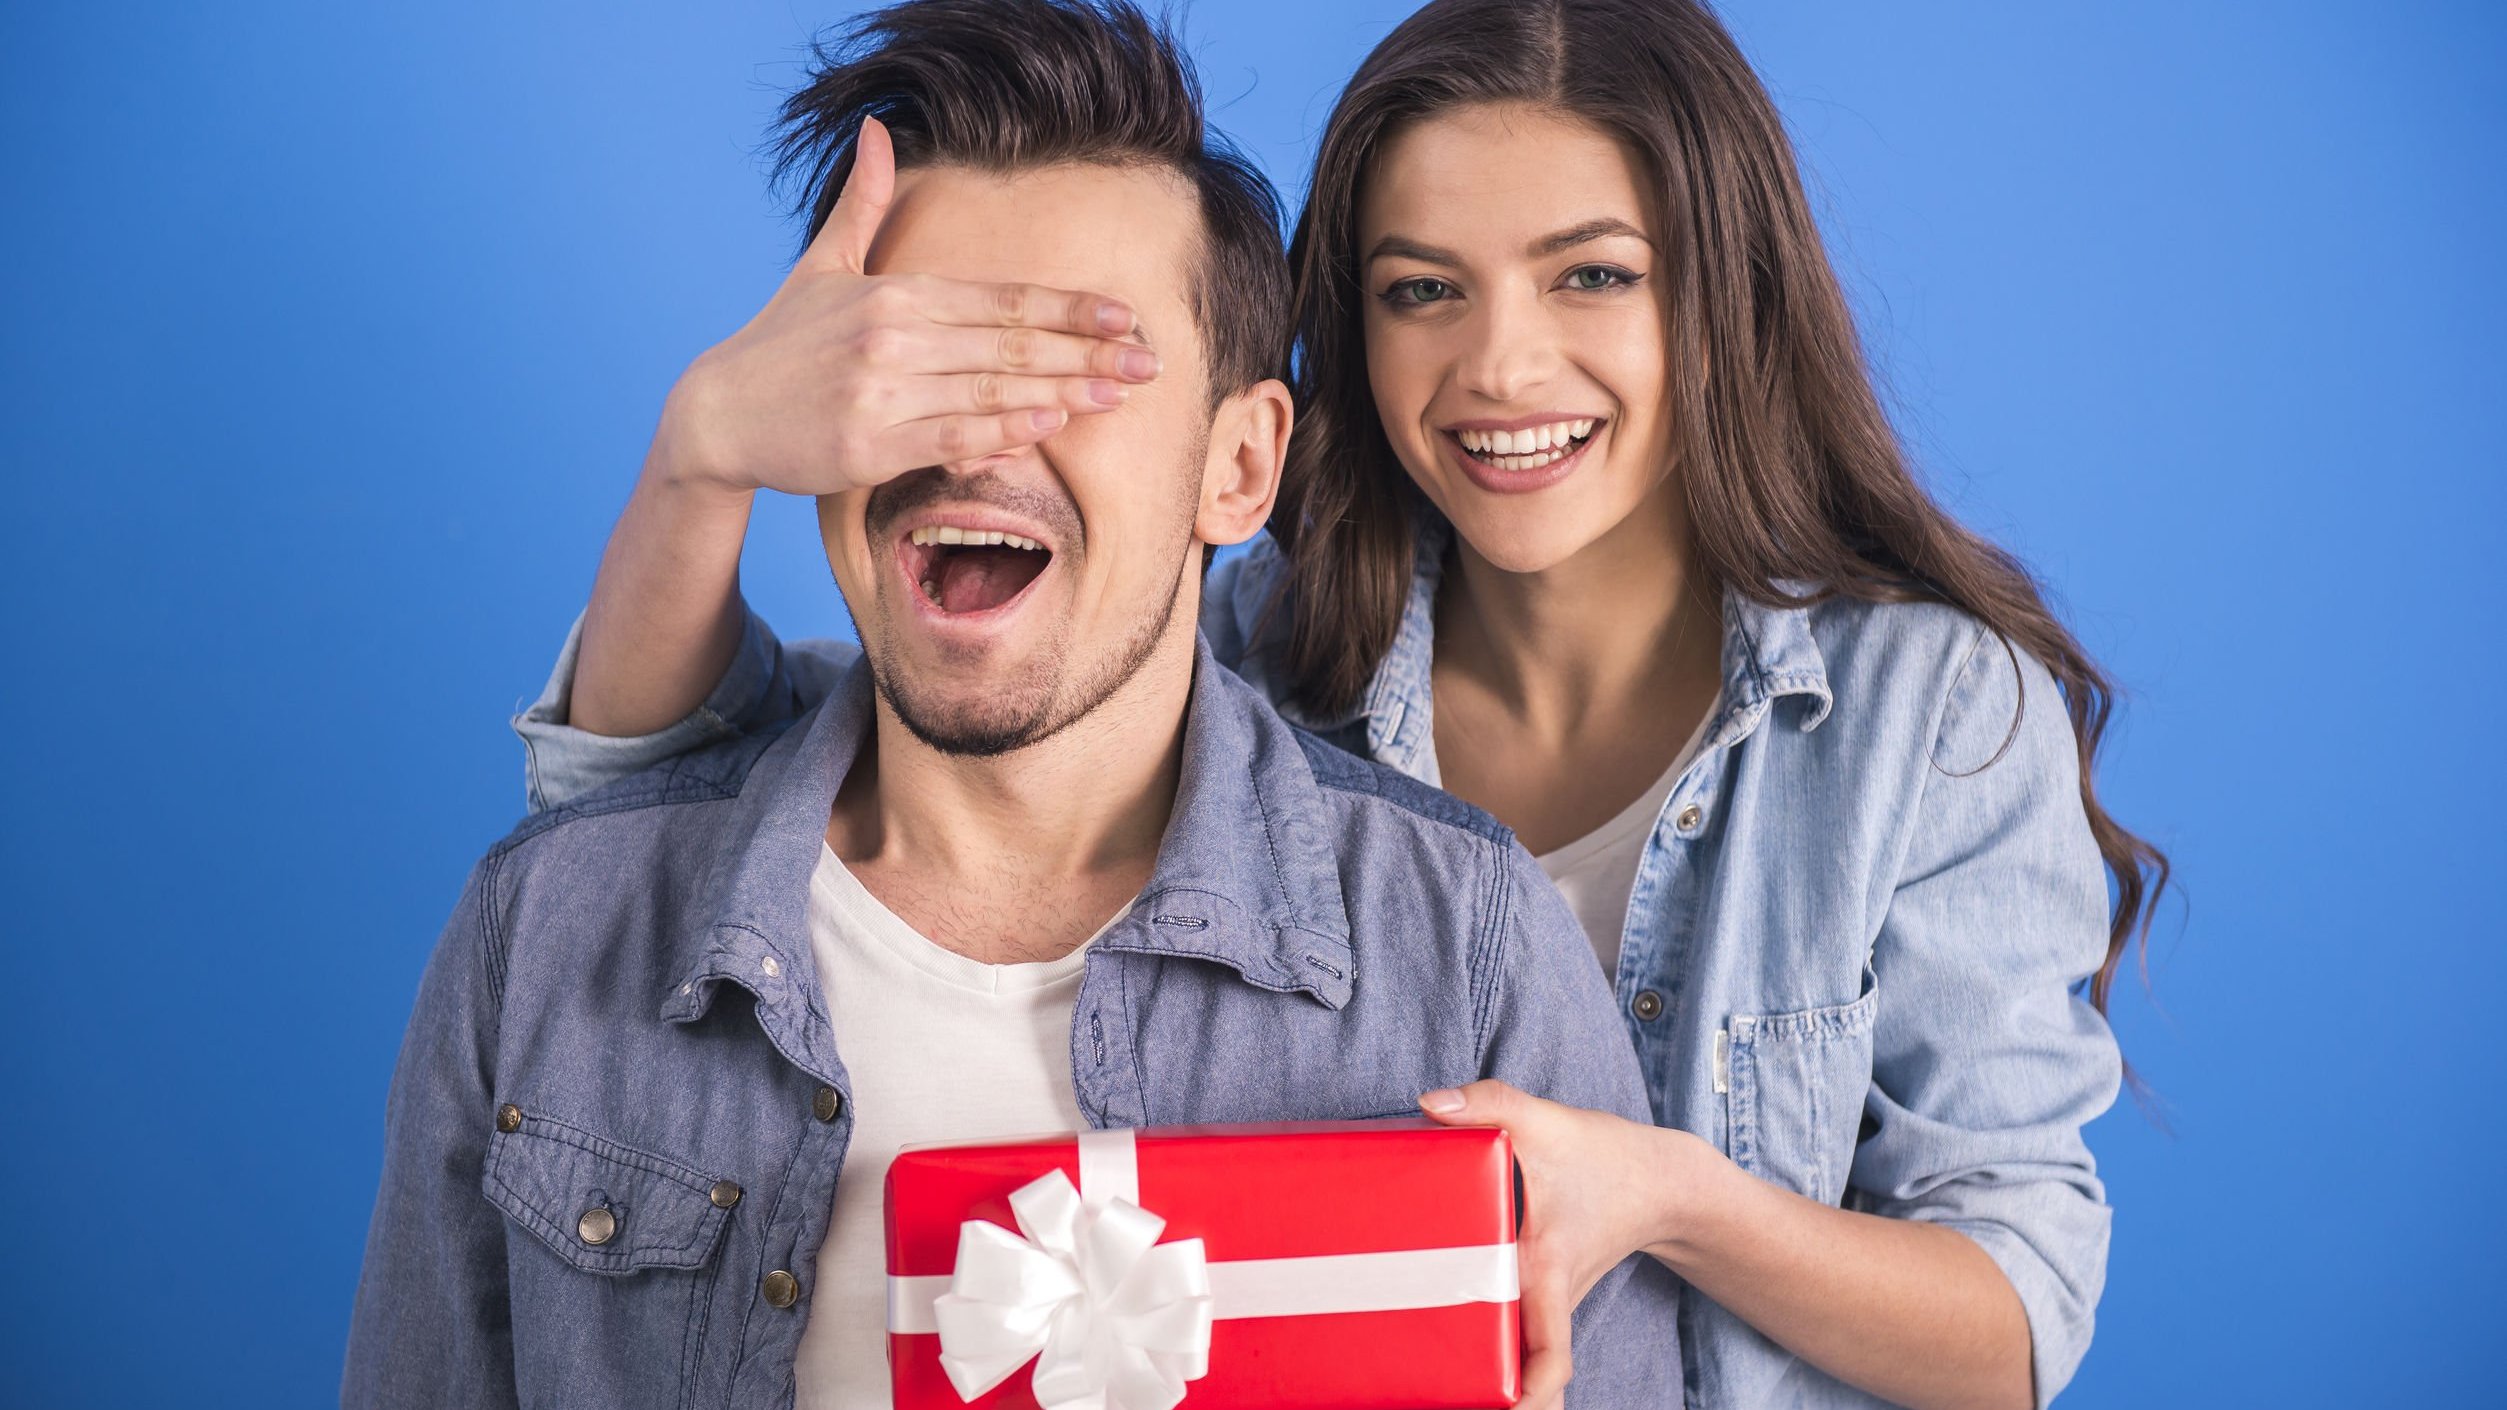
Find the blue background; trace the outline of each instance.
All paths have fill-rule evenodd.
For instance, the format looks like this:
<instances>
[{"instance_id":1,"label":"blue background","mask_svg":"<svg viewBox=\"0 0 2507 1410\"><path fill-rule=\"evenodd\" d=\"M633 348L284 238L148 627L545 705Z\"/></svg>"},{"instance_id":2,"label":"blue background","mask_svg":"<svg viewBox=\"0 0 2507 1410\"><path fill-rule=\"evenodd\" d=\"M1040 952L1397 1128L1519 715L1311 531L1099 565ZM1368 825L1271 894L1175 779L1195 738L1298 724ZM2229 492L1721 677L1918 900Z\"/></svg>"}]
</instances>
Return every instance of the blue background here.
<instances>
[{"instance_id":1,"label":"blue background","mask_svg":"<svg viewBox=\"0 0 2507 1410\"><path fill-rule=\"evenodd\" d=\"M420 966L471 862L521 810L520 756L503 720L542 680L678 369L744 320L777 284L794 232L763 194L757 146L807 35L842 8L798 3L255 4L8 6L0 12L0 601L8 1019L0 1025L0 1202L15 1233L0 1290L0 1400L15 1405L317 1404L332 1398L379 1156L382 1097ZM2507 327L2507 20L2494 5L1747 3L1730 18L1788 115L1904 428L1944 498L2042 569L2088 642L2133 690L2103 774L2115 810L2173 851L2186 882L2152 956L2156 998L2119 988L2125 1048L2166 1099L2172 1135L2125 1103L2093 1131L2119 1217L2099 1339L2066 1404L2347 1404L2482 1400L2499 1309L2501 846L2501 330ZM1188 22L1218 114L1294 197L1330 93L1405 7L1396 0L1200 4ZM804 504L761 512L747 581L787 635L842 629Z\"/></svg>"}]
</instances>

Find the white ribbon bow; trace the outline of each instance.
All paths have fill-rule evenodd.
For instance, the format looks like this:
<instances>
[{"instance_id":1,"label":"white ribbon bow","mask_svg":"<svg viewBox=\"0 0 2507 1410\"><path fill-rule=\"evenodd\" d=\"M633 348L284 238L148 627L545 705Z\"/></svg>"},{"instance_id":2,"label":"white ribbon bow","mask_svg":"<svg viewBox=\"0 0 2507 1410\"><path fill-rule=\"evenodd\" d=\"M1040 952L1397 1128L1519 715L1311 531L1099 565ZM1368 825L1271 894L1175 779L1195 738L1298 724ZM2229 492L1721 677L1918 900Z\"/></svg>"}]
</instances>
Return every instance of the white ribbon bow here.
<instances>
[{"instance_id":1,"label":"white ribbon bow","mask_svg":"<svg viewBox=\"0 0 2507 1410\"><path fill-rule=\"evenodd\" d=\"M1170 1410L1185 1397L1185 1383L1207 1374L1213 1308L1204 1246L1200 1238L1157 1244L1166 1221L1122 1197L1109 1198L1091 1209L1065 1174L1058 1169L1020 1188L1009 1199L1023 1238L986 1220L965 1221L949 1290L934 1301L943 1370L964 1401L1002 1384L1031 1357L1039 1358L1031 1385L1042 1410Z\"/></svg>"}]
</instances>

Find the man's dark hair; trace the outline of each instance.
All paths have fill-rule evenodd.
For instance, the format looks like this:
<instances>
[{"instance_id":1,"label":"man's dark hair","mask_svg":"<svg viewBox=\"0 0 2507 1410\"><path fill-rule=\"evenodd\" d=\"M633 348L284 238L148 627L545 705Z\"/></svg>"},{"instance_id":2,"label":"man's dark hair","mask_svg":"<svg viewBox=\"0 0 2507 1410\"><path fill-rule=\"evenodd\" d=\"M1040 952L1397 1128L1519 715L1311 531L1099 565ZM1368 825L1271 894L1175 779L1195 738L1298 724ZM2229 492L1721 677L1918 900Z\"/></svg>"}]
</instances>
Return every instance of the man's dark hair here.
<instances>
[{"instance_id":1,"label":"man's dark hair","mask_svg":"<svg viewBox=\"0 0 2507 1410\"><path fill-rule=\"evenodd\" d=\"M850 173L862 118L877 117L891 132L899 168L946 166L1002 173L1064 163L1165 167L1193 184L1205 228L1191 295L1193 313L1209 354L1212 403L1261 380L1285 375L1290 328L1289 285L1276 196L1267 179L1204 121L1199 83L1173 32L1126 0L909 0L862 15L813 47L815 66L809 82L784 103L777 126L775 180L805 182L795 207L810 211L805 244L824 225Z\"/></svg>"}]
</instances>

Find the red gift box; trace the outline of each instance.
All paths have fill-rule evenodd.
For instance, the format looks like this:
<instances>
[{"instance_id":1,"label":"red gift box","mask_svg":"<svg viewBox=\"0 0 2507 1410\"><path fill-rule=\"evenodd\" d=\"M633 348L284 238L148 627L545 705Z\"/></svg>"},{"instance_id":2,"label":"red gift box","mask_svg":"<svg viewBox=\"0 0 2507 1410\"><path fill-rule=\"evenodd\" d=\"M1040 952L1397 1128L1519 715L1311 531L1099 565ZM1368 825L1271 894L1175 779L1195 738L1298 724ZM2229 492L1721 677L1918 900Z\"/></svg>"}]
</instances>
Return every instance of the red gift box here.
<instances>
[{"instance_id":1,"label":"red gift box","mask_svg":"<svg viewBox=\"0 0 2507 1410\"><path fill-rule=\"evenodd\" d=\"M1105 1131L972 1145L907 1147L890 1166L885 1196L893 1405L913 1409L1049 1410L1082 1403L1117 1410L1164 1410L1182 1400L1193 1410L1472 1410L1513 1405L1520 1388L1514 1163L1503 1131L1399 1120Z\"/></svg>"}]
</instances>

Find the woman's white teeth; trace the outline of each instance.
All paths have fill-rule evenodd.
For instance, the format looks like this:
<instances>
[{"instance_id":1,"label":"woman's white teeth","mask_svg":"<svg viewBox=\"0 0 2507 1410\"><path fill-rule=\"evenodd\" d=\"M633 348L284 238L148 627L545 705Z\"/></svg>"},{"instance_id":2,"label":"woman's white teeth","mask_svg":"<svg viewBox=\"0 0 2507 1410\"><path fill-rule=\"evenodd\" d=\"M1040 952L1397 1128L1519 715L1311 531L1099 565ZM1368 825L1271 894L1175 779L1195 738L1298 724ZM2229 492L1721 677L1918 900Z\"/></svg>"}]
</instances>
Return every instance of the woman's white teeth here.
<instances>
[{"instance_id":1,"label":"woman's white teeth","mask_svg":"<svg viewBox=\"0 0 2507 1410\"><path fill-rule=\"evenodd\" d=\"M1589 435L1597 421L1588 418L1549 424L1515 431L1500 430L1490 431L1466 430L1456 433L1466 449L1485 455L1522 455L1566 446Z\"/></svg>"},{"instance_id":2,"label":"woman's white teeth","mask_svg":"<svg viewBox=\"0 0 2507 1410\"><path fill-rule=\"evenodd\" d=\"M910 531L910 542L916 546L941 545L982 546L997 545L1038 552L1043 547L1038 541L1018 535L997 531L972 530L949 526L923 526Z\"/></svg>"},{"instance_id":3,"label":"woman's white teeth","mask_svg":"<svg viewBox=\"0 0 2507 1410\"><path fill-rule=\"evenodd\" d=\"M1561 458L1592 431L1597 421L1589 417L1517 430L1465 430L1455 433L1465 449L1509 470L1536 468Z\"/></svg>"}]
</instances>

